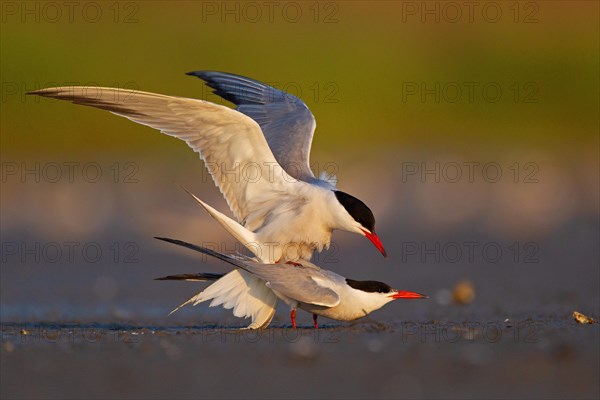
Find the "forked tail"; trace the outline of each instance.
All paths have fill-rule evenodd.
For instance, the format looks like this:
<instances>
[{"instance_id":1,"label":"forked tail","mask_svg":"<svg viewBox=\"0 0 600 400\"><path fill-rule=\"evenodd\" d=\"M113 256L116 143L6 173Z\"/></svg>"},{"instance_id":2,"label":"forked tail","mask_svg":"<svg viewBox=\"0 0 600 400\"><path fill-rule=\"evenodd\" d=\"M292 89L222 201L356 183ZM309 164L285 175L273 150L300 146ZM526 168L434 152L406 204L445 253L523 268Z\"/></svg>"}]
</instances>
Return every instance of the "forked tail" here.
<instances>
[{"instance_id":1,"label":"forked tail","mask_svg":"<svg viewBox=\"0 0 600 400\"><path fill-rule=\"evenodd\" d=\"M243 261L248 257L222 254L213 250L175 239L156 237L157 239L188 248L219 259L239 268L224 275L220 274L206 273L174 275L156 279L161 280L216 281L201 292L191 298L173 310L169 315L188 304L196 305L211 299L210 307L221 305L227 309L233 309L233 313L236 317L251 318L253 322L246 328L251 329L257 329L267 327L274 315L277 298L271 289L266 286L263 280L246 271Z\"/></svg>"}]
</instances>

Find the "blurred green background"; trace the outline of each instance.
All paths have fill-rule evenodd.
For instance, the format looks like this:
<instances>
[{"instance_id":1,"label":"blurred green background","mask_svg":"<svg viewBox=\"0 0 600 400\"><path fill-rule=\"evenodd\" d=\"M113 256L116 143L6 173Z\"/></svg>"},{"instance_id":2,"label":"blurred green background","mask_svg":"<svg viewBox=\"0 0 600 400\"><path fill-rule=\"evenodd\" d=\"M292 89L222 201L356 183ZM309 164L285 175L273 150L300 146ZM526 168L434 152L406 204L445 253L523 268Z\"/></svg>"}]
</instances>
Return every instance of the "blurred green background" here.
<instances>
[{"instance_id":1,"label":"blurred green background","mask_svg":"<svg viewBox=\"0 0 600 400\"><path fill-rule=\"evenodd\" d=\"M23 92L40 87L73 84L117 85L168 94L197 97L206 92L199 81L184 75L187 71L201 69L223 70L274 83L302 96L317 118L318 126L314 149L317 155L330 154L337 149L398 146L475 152L504 150L520 146L557 150L566 158L598 144L598 2L558 2L484 3L468 7L458 3L430 2L325 2L259 3L194 1L182 2L138 1L113 3L79 3L71 8L43 2L3 2L1 47L2 93L2 152L5 157L73 151L90 152L115 150L129 140L122 133L122 121L62 105L37 105L48 100L25 98ZM424 82L429 89L440 83L439 103L433 95L410 94L406 91ZM135 143L138 148L157 149L161 142L152 138ZM42 134L32 127L42 120L52 134ZM492 84L489 94L498 101L485 101L484 85ZM468 82L475 82L473 97L469 98ZM496 97L494 87L501 87L502 93ZM462 89L462 95L456 95L456 85Z\"/></svg>"},{"instance_id":2,"label":"blurred green background","mask_svg":"<svg viewBox=\"0 0 600 400\"><path fill-rule=\"evenodd\" d=\"M223 102L198 80L183 73L203 69L233 72L267 82L301 97L318 119L311 160L318 172L333 161L341 187L370 203L387 228L399 221L417 229L481 225L492 231L522 237L523 231L546 234L575 218L597 218L598 198L599 94L599 35L597 2L355 2L241 2L187 1L79 2L70 6L54 2L4 2L2 8L1 67L2 79L1 158L17 168L16 172L3 169L3 186L17 189L3 194L3 211L29 200L22 189L39 190L20 174L37 163L74 161L104 163L105 178L110 164L133 162L139 169L137 191L146 186L156 197L173 190L172 181L197 187L199 174L207 188L201 190L224 206L197 158L186 146L141 126L89 109L24 94L28 91L50 86L73 85L114 86ZM459 185L443 179L440 185L428 185L433 177L403 176L407 163L433 169L438 161L442 167L455 162L463 167ZM467 182L467 163L499 163L503 176L499 184L490 186L479 174L473 182ZM47 190L82 193L61 181ZM4 228L29 224L34 217L24 220L5 219ZM522 184L533 165L536 184ZM46 213L41 204L32 206L30 214ZM145 205L165 212L161 202ZM41 223L33 223L29 230L37 231ZM121 193L125 188L120 186L109 189ZM99 194L101 204L111 202Z\"/></svg>"},{"instance_id":3,"label":"blurred green background","mask_svg":"<svg viewBox=\"0 0 600 400\"><path fill-rule=\"evenodd\" d=\"M372 317L388 324L384 334L377 323L349 327L340 344L317 343L320 358L296 358L288 354L290 344L257 348L243 342L244 358L227 346L206 346L198 340L159 338L160 345L146 339L133 355L119 342L105 348L123 362L119 367L94 344L86 345L77 362L60 346L46 346L47 368L34 362L18 346L28 347L37 361L40 351L16 340L2 347L2 393L4 397L145 397L247 397L247 387L256 386L256 396L271 397L273 386L289 397L456 397L598 397L598 328L575 326L569 315L574 309L597 318L599 310L599 3L595 1L492 1L488 2L356 1L317 2L127 1L70 2L2 1L0 47L2 188L1 193L2 275L0 285L2 322L85 321L156 326L230 327L244 324L226 311L198 305L166 318L171 309L198 291L198 286L153 281L153 277L204 270L224 271L221 263L200 263L197 255L156 242L152 236L169 236L200 244L216 243L223 252L241 249L173 183L182 184L224 213L228 208L195 154L181 142L103 111L25 95L30 90L63 85L110 86L223 102L185 72L206 69L242 74L301 96L318 120L311 158L317 172L332 164L341 188L366 202L377 217L377 230L391 258L385 261L365 239L345 232L334 232L334 250L319 256L316 263L355 279L375 279L431 295L431 300L390 305ZM541 323L534 343L513 342L399 343L397 327L404 321L492 322L509 330L511 321ZM99 262L91 262L79 253L53 261L41 251L8 253L4 250L74 242L95 244L105 251ZM465 253L457 262L438 254L406 254L406 243L425 249L457 243ZM457 280L472 281L476 300L467 305L453 304L448 296ZM504 252L496 263L476 253L474 261L467 258L464 243L494 244ZM93 182L80 171L85 164L99 165L102 178ZM489 162L501 167L502 177L493 180L480 169ZM461 178L455 181L445 174L444 167L461 166ZM281 307L273 324L286 327L288 310ZM44 168L58 165L63 175L55 182ZM21 385L21 376L41 377L40 384ZM249 386L231 384L230 376L245 377ZM71 181L64 163L78 164ZM329 377L332 370L347 378L343 384ZM299 314L299 323L311 326L310 314ZM470 181L466 164L479 165ZM441 178L421 173L436 168ZM406 168L417 166L419 172L408 176ZM292 375L297 382L271 378Z\"/></svg>"},{"instance_id":4,"label":"blurred green background","mask_svg":"<svg viewBox=\"0 0 600 400\"><path fill-rule=\"evenodd\" d=\"M62 4L54 2L2 2L1 68L2 232L9 238L60 240L134 237L153 249L161 248L149 238L159 233L232 243L173 183L184 184L225 212L227 207L195 154L181 142L105 112L24 94L38 88L67 85L112 86L204 99L227 105L196 79L184 72L203 69L228 71L258 79L302 97L318 119L311 160L317 173L332 165L342 189L364 200L374 211L387 248L399 258L403 242L420 236L427 241L451 238L461 232L476 239L488 237L508 243L518 240L540 243L560 237L573 226L580 226L572 240L587 236L598 221L599 81L599 3L587 2L293 2L127 1ZM339 256L363 255L370 262L380 264L365 241L340 231L333 236L340 244ZM93 184L82 176L81 167L88 162L101 166L102 179ZM501 169L501 180L491 181L481 167L492 162ZM56 182L44 176L44 166L59 164L62 176ZM79 163L71 182L63 163ZM458 164L461 176L456 182L446 176ZM591 248L586 263L598 259L598 248ZM473 179L469 178L468 162L477 165ZM437 167L440 178L422 173ZM407 175L407 168L416 166L417 174ZM123 182L133 172L134 184Z\"/></svg>"}]
</instances>

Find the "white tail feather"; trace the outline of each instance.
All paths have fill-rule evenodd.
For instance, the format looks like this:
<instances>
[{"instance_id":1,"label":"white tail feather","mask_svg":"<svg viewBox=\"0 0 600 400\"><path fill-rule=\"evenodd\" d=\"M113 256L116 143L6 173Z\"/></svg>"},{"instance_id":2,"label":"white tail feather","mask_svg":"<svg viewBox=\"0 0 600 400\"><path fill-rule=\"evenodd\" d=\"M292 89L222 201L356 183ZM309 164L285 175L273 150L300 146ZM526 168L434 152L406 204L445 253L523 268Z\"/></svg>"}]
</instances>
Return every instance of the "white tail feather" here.
<instances>
[{"instance_id":1,"label":"white tail feather","mask_svg":"<svg viewBox=\"0 0 600 400\"><path fill-rule=\"evenodd\" d=\"M277 298L271 289L267 287L264 281L243 270L236 269L230 272L171 312L171 314L183 306L191 303L195 306L200 303L211 300L210 307L221 306L227 309L233 309L234 317L251 318L252 322L246 329L257 329L267 327L274 315ZM262 244L257 241L255 233L249 230L234 220L221 213L201 200L187 189L182 188L192 197L218 222L261 261L268 262L270 260L261 260L259 253L254 246L262 247Z\"/></svg>"},{"instance_id":2,"label":"white tail feather","mask_svg":"<svg viewBox=\"0 0 600 400\"><path fill-rule=\"evenodd\" d=\"M245 271L237 269L230 272L205 289L182 304L170 313L173 313L185 305L193 303L194 306L203 302L211 300L210 307L222 305L225 309L233 309L234 316L244 318L252 318L252 323L247 327L250 329L256 329L266 327L270 322L274 315L277 298L271 289L266 286L264 281L256 277Z\"/></svg>"},{"instance_id":3,"label":"white tail feather","mask_svg":"<svg viewBox=\"0 0 600 400\"><path fill-rule=\"evenodd\" d=\"M256 250L258 250L253 246L261 246L256 239L256 234L243 226L234 220L228 217L201 200L187 189L183 188L189 195L193 197L196 201L236 239L240 242L257 257L260 257Z\"/></svg>"}]
</instances>

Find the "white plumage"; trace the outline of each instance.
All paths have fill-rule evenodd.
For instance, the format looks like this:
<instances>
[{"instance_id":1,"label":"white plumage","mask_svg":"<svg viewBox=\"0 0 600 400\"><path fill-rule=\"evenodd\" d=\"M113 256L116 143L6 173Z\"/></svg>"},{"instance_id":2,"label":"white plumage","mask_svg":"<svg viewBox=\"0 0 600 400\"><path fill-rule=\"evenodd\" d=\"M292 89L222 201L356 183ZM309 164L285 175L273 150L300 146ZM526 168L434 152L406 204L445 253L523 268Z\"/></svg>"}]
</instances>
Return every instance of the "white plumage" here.
<instances>
[{"instance_id":1,"label":"white plumage","mask_svg":"<svg viewBox=\"0 0 600 400\"><path fill-rule=\"evenodd\" d=\"M225 229L255 254L256 260L264 265L288 261L309 260L314 252L329 247L332 230L340 229L367 236L385 257L385 251L374 230L374 218L370 210L358 199L335 189L335 177L314 178L309 165L310 146L316 124L314 118L304 103L295 97L251 79L223 73L201 71L191 74L201 77L223 97L239 105L237 110L205 101L115 88L61 87L38 90L31 94L71 101L78 104L104 109L182 140L202 158L215 183L219 188L238 222L224 215L192 195ZM263 279L243 268L231 272L183 304L197 304L211 300L210 306L220 305L233 311L235 316L252 318L251 329L267 326L273 317L278 295L292 306L296 299L286 297L284 291L274 287L274 282ZM332 284L327 280L319 283L318 276L312 284ZM285 266L281 271L294 271Z\"/></svg>"},{"instance_id":2,"label":"white plumage","mask_svg":"<svg viewBox=\"0 0 600 400\"><path fill-rule=\"evenodd\" d=\"M399 291L381 282L373 281L354 281L328 270L324 270L309 262L304 260L294 265L286 263L282 264L267 264L248 258L230 256L174 239L158 238L165 241L183 246L220 259L239 268L257 281L246 281L247 287L234 279L245 280L245 275L237 275L235 270L224 276L184 304L192 303L197 304L203 301L212 300L210 306L221 305L228 309L233 308L234 315L240 317L252 316L254 322L247 328L259 328L267 326L273 316L275 303L270 307L264 300L276 296L292 308L292 323L295 328L295 309L300 308L313 314L316 327L316 316L320 315L337 320L350 321L363 317L396 299L405 298L409 299L426 298L426 296L413 292ZM183 279L176 275L160 279Z\"/></svg>"},{"instance_id":3,"label":"white plumage","mask_svg":"<svg viewBox=\"0 0 600 400\"><path fill-rule=\"evenodd\" d=\"M269 324L274 315L277 302L277 296L266 286L263 281L247 272L242 270L234 270L219 279L204 290L191 298L172 311L171 313L188 304L197 305L203 302L210 301L210 307L220 306L221 305L226 309L233 309L234 316L242 318L251 318L252 322L248 327L250 329L257 329L265 327Z\"/></svg>"},{"instance_id":4,"label":"white plumage","mask_svg":"<svg viewBox=\"0 0 600 400\"><path fill-rule=\"evenodd\" d=\"M71 101L78 104L104 109L182 140L202 158L215 183L219 188L237 221L254 234L258 243L269 244L267 249L262 249L260 256L264 262L310 259L314 250L321 251L330 245L332 230L339 229L357 233L370 239L385 256L385 251L374 231L374 219L369 209L359 200L344 194L351 206L340 203L332 176L325 180L315 178L309 168L308 155L315 125L314 118L303 102L278 90L275 96L269 96L268 90L275 89L261 83L229 74L207 73L205 77L213 82L224 79L220 84L228 94L241 101L256 96L256 104L246 104L239 107L240 111L206 101L123 89L98 87L60 87L38 90L31 94ZM248 86L248 92L233 93L229 81ZM358 204L362 218L351 214ZM278 162L278 158L289 163L284 167Z\"/></svg>"}]
</instances>

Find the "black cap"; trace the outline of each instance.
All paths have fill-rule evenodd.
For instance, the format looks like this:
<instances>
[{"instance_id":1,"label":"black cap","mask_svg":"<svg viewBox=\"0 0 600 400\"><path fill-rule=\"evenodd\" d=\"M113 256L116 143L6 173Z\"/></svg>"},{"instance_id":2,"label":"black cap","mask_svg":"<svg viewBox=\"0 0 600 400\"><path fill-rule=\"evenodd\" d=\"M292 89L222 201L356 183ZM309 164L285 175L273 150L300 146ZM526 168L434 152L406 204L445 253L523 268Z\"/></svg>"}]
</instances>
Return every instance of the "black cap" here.
<instances>
[{"instance_id":1,"label":"black cap","mask_svg":"<svg viewBox=\"0 0 600 400\"><path fill-rule=\"evenodd\" d=\"M364 227L374 233L375 219L371 210L360 200L344 192L334 190L337 199L351 216Z\"/></svg>"}]
</instances>

